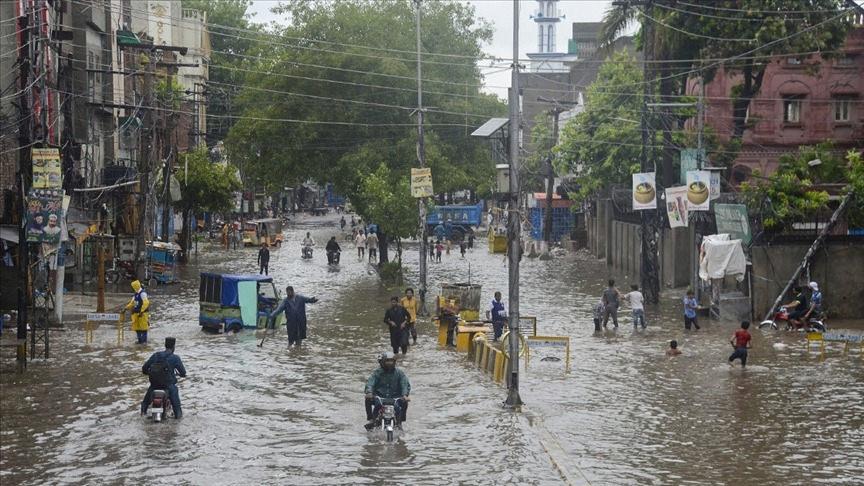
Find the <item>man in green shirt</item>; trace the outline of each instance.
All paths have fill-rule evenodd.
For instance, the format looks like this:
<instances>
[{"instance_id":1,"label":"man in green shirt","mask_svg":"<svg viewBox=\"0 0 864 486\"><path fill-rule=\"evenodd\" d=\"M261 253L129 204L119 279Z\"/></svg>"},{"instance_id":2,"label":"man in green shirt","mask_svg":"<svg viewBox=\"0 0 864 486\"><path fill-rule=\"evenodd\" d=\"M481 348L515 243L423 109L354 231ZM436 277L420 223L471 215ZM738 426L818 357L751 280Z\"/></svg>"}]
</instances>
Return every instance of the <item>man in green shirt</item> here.
<instances>
[{"instance_id":1,"label":"man in green shirt","mask_svg":"<svg viewBox=\"0 0 864 486\"><path fill-rule=\"evenodd\" d=\"M376 404L376 397L383 399L394 399L399 422L405 422L411 387L407 375L396 367L396 358L394 354L388 351L379 355L380 368L374 370L365 384L365 401L366 415L369 422L364 426L369 430L375 427L375 420L380 404Z\"/></svg>"}]
</instances>

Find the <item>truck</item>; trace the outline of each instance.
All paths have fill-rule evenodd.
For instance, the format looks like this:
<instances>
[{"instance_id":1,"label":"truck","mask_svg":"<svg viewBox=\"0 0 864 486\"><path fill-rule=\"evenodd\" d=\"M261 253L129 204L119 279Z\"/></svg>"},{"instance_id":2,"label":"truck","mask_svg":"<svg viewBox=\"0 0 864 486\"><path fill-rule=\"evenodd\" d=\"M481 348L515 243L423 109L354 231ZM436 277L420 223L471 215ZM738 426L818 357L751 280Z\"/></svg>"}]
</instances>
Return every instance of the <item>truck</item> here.
<instances>
[{"instance_id":1,"label":"truck","mask_svg":"<svg viewBox=\"0 0 864 486\"><path fill-rule=\"evenodd\" d=\"M484 205L482 201L475 205L443 205L431 207L427 215L427 225L428 233L437 239L447 239L458 242L462 240L468 235L473 233L473 228L482 224L484 212Z\"/></svg>"}]
</instances>

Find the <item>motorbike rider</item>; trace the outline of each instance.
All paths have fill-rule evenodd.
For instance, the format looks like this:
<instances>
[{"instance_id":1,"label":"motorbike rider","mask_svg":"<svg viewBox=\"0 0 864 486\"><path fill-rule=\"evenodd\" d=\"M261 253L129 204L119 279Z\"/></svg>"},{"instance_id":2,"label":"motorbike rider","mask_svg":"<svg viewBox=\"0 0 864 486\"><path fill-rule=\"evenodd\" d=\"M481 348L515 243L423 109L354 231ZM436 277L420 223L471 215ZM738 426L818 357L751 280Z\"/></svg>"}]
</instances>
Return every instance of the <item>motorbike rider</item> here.
<instances>
[{"instance_id":1,"label":"motorbike rider","mask_svg":"<svg viewBox=\"0 0 864 486\"><path fill-rule=\"evenodd\" d=\"M307 232L302 244L303 253L305 254L308 252L311 256L311 250L315 245L315 241L311 238L310 232Z\"/></svg>"},{"instance_id":2,"label":"motorbike rider","mask_svg":"<svg viewBox=\"0 0 864 486\"><path fill-rule=\"evenodd\" d=\"M335 261L336 255L341 252L341 248L336 240L335 235L326 243L326 250L328 257L328 263L332 263Z\"/></svg>"},{"instance_id":3,"label":"motorbike rider","mask_svg":"<svg viewBox=\"0 0 864 486\"><path fill-rule=\"evenodd\" d=\"M379 412L380 404L375 404L375 397L395 400L396 415L399 422L405 422L411 387L407 375L402 371L396 368L396 356L388 351L380 354L378 360L380 367L372 372L365 385L365 405L367 421L365 427L368 431L374 428L376 424L375 418Z\"/></svg>"},{"instance_id":4,"label":"motorbike rider","mask_svg":"<svg viewBox=\"0 0 864 486\"><path fill-rule=\"evenodd\" d=\"M805 322L812 316L817 317L821 316L822 312L822 303L823 297L817 282L813 281L808 284L811 291L810 300L810 305L803 318Z\"/></svg>"},{"instance_id":5,"label":"motorbike rider","mask_svg":"<svg viewBox=\"0 0 864 486\"><path fill-rule=\"evenodd\" d=\"M174 353L176 342L175 337L165 337L165 350L154 353L143 365L142 372L150 377L150 385L141 404L141 414L145 415L149 407L154 389L162 389L166 390L172 405L176 419L182 418L182 412L176 376L185 377L186 371L180 357Z\"/></svg>"},{"instance_id":6,"label":"motorbike rider","mask_svg":"<svg viewBox=\"0 0 864 486\"><path fill-rule=\"evenodd\" d=\"M782 306L792 309L788 316L789 322L797 328L803 326L802 319L809 309L808 302L802 286L794 286L795 296L794 300Z\"/></svg>"}]
</instances>

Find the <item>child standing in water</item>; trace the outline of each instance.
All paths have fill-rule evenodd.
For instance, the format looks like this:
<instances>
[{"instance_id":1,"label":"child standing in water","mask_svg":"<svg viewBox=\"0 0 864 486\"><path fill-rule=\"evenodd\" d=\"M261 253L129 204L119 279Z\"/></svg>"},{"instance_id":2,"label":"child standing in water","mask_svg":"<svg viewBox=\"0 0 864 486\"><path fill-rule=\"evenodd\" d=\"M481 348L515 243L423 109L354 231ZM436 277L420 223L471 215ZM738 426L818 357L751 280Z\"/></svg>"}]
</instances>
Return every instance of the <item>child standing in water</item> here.
<instances>
[{"instance_id":1,"label":"child standing in water","mask_svg":"<svg viewBox=\"0 0 864 486\"><path fill-rule=\"evenodd\" d=\"M730 342L734 349L734 351L728 360L731 367L735 359L740 359L742 367L745 369L748 355L748 350L751 346L752 337L748 331L750 325L750 321L743 321L741 324L741 328L735 332Z\"/></svg>"}]
</instances>

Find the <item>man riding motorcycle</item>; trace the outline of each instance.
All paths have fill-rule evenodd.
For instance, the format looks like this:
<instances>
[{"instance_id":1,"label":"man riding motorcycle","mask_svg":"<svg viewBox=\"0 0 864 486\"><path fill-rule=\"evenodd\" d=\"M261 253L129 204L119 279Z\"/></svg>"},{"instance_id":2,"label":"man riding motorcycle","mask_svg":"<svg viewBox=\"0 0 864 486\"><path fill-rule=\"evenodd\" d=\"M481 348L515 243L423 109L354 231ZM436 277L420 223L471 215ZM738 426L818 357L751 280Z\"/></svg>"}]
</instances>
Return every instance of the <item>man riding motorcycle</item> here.
<instances>
[{"instance_id":1,"label":"man riding motorcycle","mask_svg":"<svg viewBox=\"0 0 864 486\"><path fill-rule=\"evenodd\" d=\"M182 416L182 411L175 373L181 377L186 377L186 370L179 356L174 353L176 342L175 337L165 337L165 350L153 354L143 365L142 372L150 377L150 385L141 404L141 414L145 416L150 404L154 388L166 390L174 411L175 418L179 420Z\"/></svg>"},{"instance_id":2,"label":"man riding motorcycle","mask_svg":"<svg viewBox=\"0 0 864 486\"><path fill-rule=\"evenodd\" d=\"M380 403L375 404L375 397L395 400L396 415L400 423L405 421L411 387L407 375L396 367L396 356L390 351L381 354L378 360L380 367L371 374L365 385L365 403L367 422L365 429L370 430L376 426L376 418L380 409Z\"/></svg>"},{"instance_id":3,"label":"man riding motorcycle","mask_svg":"<svg viewBox=\"0 0 864 486\"><path fill-rule=\"evenodd\" d=\"M336 240L334 235L327 243L325 248L327 253L328 263L338 263L338 255L341 251L341 248Z\"/></svg>"},{"instance_id":4,"label":"man riding motorcycle","mask_svg":"<svg viewBox=\"0 0 864 486\"><path fill-rule=\"evenodd\" d=\"M794 287L795 295L794 300L782 306L782 307L786 307L791 310L788 318L790 323L796 328L802 328L805 324L803 321L804 315L809 311L809 305L805 294L803 288L799 286Z\"/></svg>"},{"instance_id":5,"label":"man riding motorcycle","mask_svg":"<svg viewBox=\"0 0 864 486\"><path fill-rule=\"evenodd\" d=\"M307 232L305 237L302 243L302 255L311 258L312 254L312 249L315 245L315 241L312 238L309 232Z\"/></svg>"}]
</instances>

